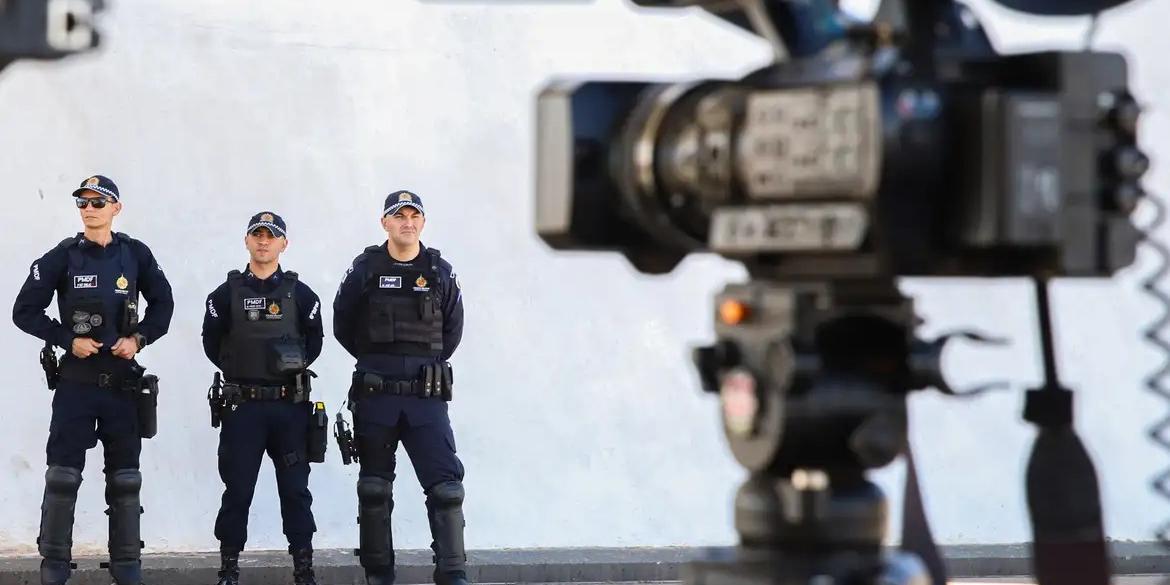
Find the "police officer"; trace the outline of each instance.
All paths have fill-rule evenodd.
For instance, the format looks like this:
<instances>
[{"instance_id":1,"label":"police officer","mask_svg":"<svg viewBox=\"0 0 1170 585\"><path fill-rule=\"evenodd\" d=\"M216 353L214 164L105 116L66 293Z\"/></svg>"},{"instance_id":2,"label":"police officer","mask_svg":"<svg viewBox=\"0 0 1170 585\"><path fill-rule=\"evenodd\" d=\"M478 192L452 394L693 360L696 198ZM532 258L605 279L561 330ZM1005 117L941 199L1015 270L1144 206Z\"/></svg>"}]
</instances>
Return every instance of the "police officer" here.
<instances>
[{"instance_id":1,"label":"police officer","mask_svg":"<svg viewBox=\"0 0 1170 585\"><path fill-rule=\"evenodd\" d=\"M139 495L142 479L139 468L142 435L137 398L142 389L143 369L135 360L137 353L167 333L174 308L171 287L150 250L144 243L112 230L114 219L122 210L118 187L108 177L97 175L84 180L73 194L85 230L64 240L33 263L13 308L13 321L21 330L68 351L61 361L46 450L48 466L38 542L42 585L63 584L69 579L74 511L87 451L101 440L104 452L105 496L109 509L109 571L117 585L138 585L141 581L140 504ZM55 292L61 324L45 314ZM148 302L143 320L138 321L138 294Z\"/></svg>"},{"instance_id":2,"label":"police officer","mask_svg":"<svg viewBox=\"0 0 1170 585\"><path fill-rule=\"evenodd\" d=\"M395 577L390 521L396 450L399 440L403 443L425 494L435 560L434 581L440 585L466 585L463 533L464 467L458 459L446 401L450 398L451 370L446 361L456 349L462 336L463 314L461 294L451 265L440 258L439 250L423 246L419 239L426 218L420 196L401 190L386 197L381 223L388 236L386 243L368 247L354 261L341 284L334 303L334 332L337 339L357 360L350 392L360 466L358 483L360 560L370 585L392 584Z\"/></svg>"},{"instance_id":3,"label":"police officer","mask_svg":"<svg viewBox=\"0 0 1170 585\"><path fill-rule=\"evenodd\" d=\"M218 455L220 475L225 487L214 531L221 547L220 585L236 585L239 577L238 558L246 543L248 515L261 462L266 451L275 468L284 531L293 560L295 582L299 585L314 585L312 537L316 527L311 509L312 497L308 487L309 472L308 432L314 403L308 400L309 366L321 353L323 335L319 298L293 271L283 271L278 260L288 244L284 219L267 210L251 217L243 240L250 257L246 269L229 271L226 280L207 297L203 326L203 340L206 356L224 373L222 423Z\"/></svg>"}]
</instances>

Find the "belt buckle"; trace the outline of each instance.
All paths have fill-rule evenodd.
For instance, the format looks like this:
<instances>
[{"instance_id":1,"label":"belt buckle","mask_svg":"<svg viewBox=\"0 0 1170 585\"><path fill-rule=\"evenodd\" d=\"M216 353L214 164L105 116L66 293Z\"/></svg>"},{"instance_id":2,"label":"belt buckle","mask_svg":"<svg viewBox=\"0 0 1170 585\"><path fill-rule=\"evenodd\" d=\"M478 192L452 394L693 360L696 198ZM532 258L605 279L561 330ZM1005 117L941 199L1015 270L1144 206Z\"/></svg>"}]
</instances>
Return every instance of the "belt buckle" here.
<instances>
[{"instance_id":1,"label":"belt buckle","mask_svg":"<svg viewBox=\"0 0 1170 585\"><path fill-rule=\"evenodd\" d=\"M249 387L248 389L249 395L249 399L252 400L256 400L257 398L257 388L255 387Z\"/></svg>"}]
</instances>

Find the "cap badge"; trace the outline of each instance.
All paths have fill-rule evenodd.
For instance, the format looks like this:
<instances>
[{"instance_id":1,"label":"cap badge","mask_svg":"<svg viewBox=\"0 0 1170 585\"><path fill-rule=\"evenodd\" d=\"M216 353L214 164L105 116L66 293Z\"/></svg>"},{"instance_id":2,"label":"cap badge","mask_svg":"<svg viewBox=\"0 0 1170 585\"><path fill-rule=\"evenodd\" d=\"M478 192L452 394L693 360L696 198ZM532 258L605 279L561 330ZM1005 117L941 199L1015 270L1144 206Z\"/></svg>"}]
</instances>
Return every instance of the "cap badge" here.
<instances>
[{"instance_id":1,"label":"cap badge","mask_svg":"<svg viewBox=\"0 0 1170 585\"><path fill-rule=\"evenodd\" d=\"M399 195L398 200L399 202L406 201L413 201L412 195L408 192L404 192Z\"/></svg>"},{"instance_id":2,"label":"cap badge","mask_svg":"<svg viewBox=\"0 0 1170 585\"><path fill-rule=\"evenodd\" d=\"M86 187L97 186L100 182L99 178L95 176L90 178L86 180L85 185Z\"/></svg>"},{"instance_id":3,"label":"cap badge","mask_svg":"<svg viewBox=\"0 0 1170 585\"><path fill-rule=\"evenodd\" d=\"M266 222L270 222L274 221L274 217L271 213L265 213L260 216L260 220Z\"/></svg>"}]
</instances>

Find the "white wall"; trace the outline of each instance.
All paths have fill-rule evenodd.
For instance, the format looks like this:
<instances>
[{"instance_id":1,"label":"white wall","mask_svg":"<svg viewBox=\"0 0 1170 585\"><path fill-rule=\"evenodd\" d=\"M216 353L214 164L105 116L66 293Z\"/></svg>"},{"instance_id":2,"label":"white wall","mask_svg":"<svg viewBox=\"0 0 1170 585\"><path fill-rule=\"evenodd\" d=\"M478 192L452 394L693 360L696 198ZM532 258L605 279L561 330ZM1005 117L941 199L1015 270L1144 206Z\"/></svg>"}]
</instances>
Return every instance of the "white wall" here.
<instances>
[{"instance_id":1,"label":"white wall","mask_svg":"<svg viewBox=\"0 0 1170 585\"><path fill-rule=\"evenodd\" d=\"M0 289L13 298L32 260L77 227L76 213L65 195L88 173L103 172L119 182L126 206L117 227L151 244L175 288L176 311L170 334L143 354L143 362L163 377L160 435L144 445L144 535L150 551L214 550L212 526L221 490L204 396L212 369L202 356L199 333L204 296L245 259L241 233L248 216L262 208L275 208L288 220L292 244L283 261L328 300L349 262L363 246L382 241L376 216L385 192L410 187L425 197L430 219L423 241L442 249L461 275L467 311L465 342L454 359L461 382L451 412L467 477L467 539L471 548L728 544L734 541L730 498L743 475L723 446L714 398L701 395L687 357L689 347L710 337L709 297L743 271L714 257L692 257L667 278L640 276L616 255L553 254L533 234L533 97L539 86L556 75L674 78L740 75L768 58L763 44L697 12L641 14L619 0L539 5L360 1L338 4L292 0L227 1L120 0L105 14L105 49L55 65L20 63L0 74L0 175L10 214L0 258ZM914 397L915 437L936 534L947 543L1018 542L1028 537L1020 474L1032 431L1020 423L1021 388L1039 377L1029 291L1021 282L913 282L929 333L970 324L1014 339L1008 350L957 350L947 357L953 379L962 384L995 372L1016 382L1017 391L964 403L926 395ZM1141 541L1170 507L1150 496L1147 481L1169 458L1150 447L1142 432L1165 407L1138 387L1158 357L1138 341L1137 328L1155 316L1155 306L1134 292L1144 262L1114 281L1059 286L1056 303L1063 374L1080 392L1079 423L1101 468L1111 536ZM1 552L34 552L50 400L34 358L39 344L13 327L0 328L9 359L5 424L0 425ZM1170 71L1158 60L1170 46L1157 32L1170 15L1165 3L1147 2L1104 19L1099 41L1128 50L1140 95L1154 107L1144 132L1154 155L1167 151L1163 88ZM319 548L355 546L355 466L341 467L332 444L327 463L312 470ZM979 2L1002 48L1034 42L1071 47L1084 27L1083 20L1015 21ZM99 449L88 460L75 533L78 553L105 549ZM395 521L398 547L424 547L429 541L419 488L402 452ZM265 463L252 510L250 548L283 548L272 468ZM317 385L334 412L343 398L352 360L328 339ZM895 465L878 476L893 491L902 476ZM1165 166L1156 166L1150 185L1166 184Z\"/></svg>"}]
</instances>

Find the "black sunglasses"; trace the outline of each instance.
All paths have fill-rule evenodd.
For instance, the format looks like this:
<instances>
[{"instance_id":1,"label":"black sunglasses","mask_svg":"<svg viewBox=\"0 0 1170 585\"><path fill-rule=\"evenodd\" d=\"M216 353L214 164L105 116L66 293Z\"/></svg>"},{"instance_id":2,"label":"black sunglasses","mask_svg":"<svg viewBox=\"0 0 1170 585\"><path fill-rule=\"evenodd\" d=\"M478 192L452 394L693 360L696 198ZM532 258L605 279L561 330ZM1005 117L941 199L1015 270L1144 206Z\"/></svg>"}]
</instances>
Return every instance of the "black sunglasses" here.
<instances>
[{"instance_id":1,"label":"black sunglasses","mask_svg":"<svg viewBox=\"0 0 1170 585\"><path fill-rule=\"evenodd\" d=\"M88 205L92 205L93 208L98 209L104 208L110 201L104 197L88 198L78 197L74 199L77 209L83 209Z\"/></svg>"}]
</instances>

